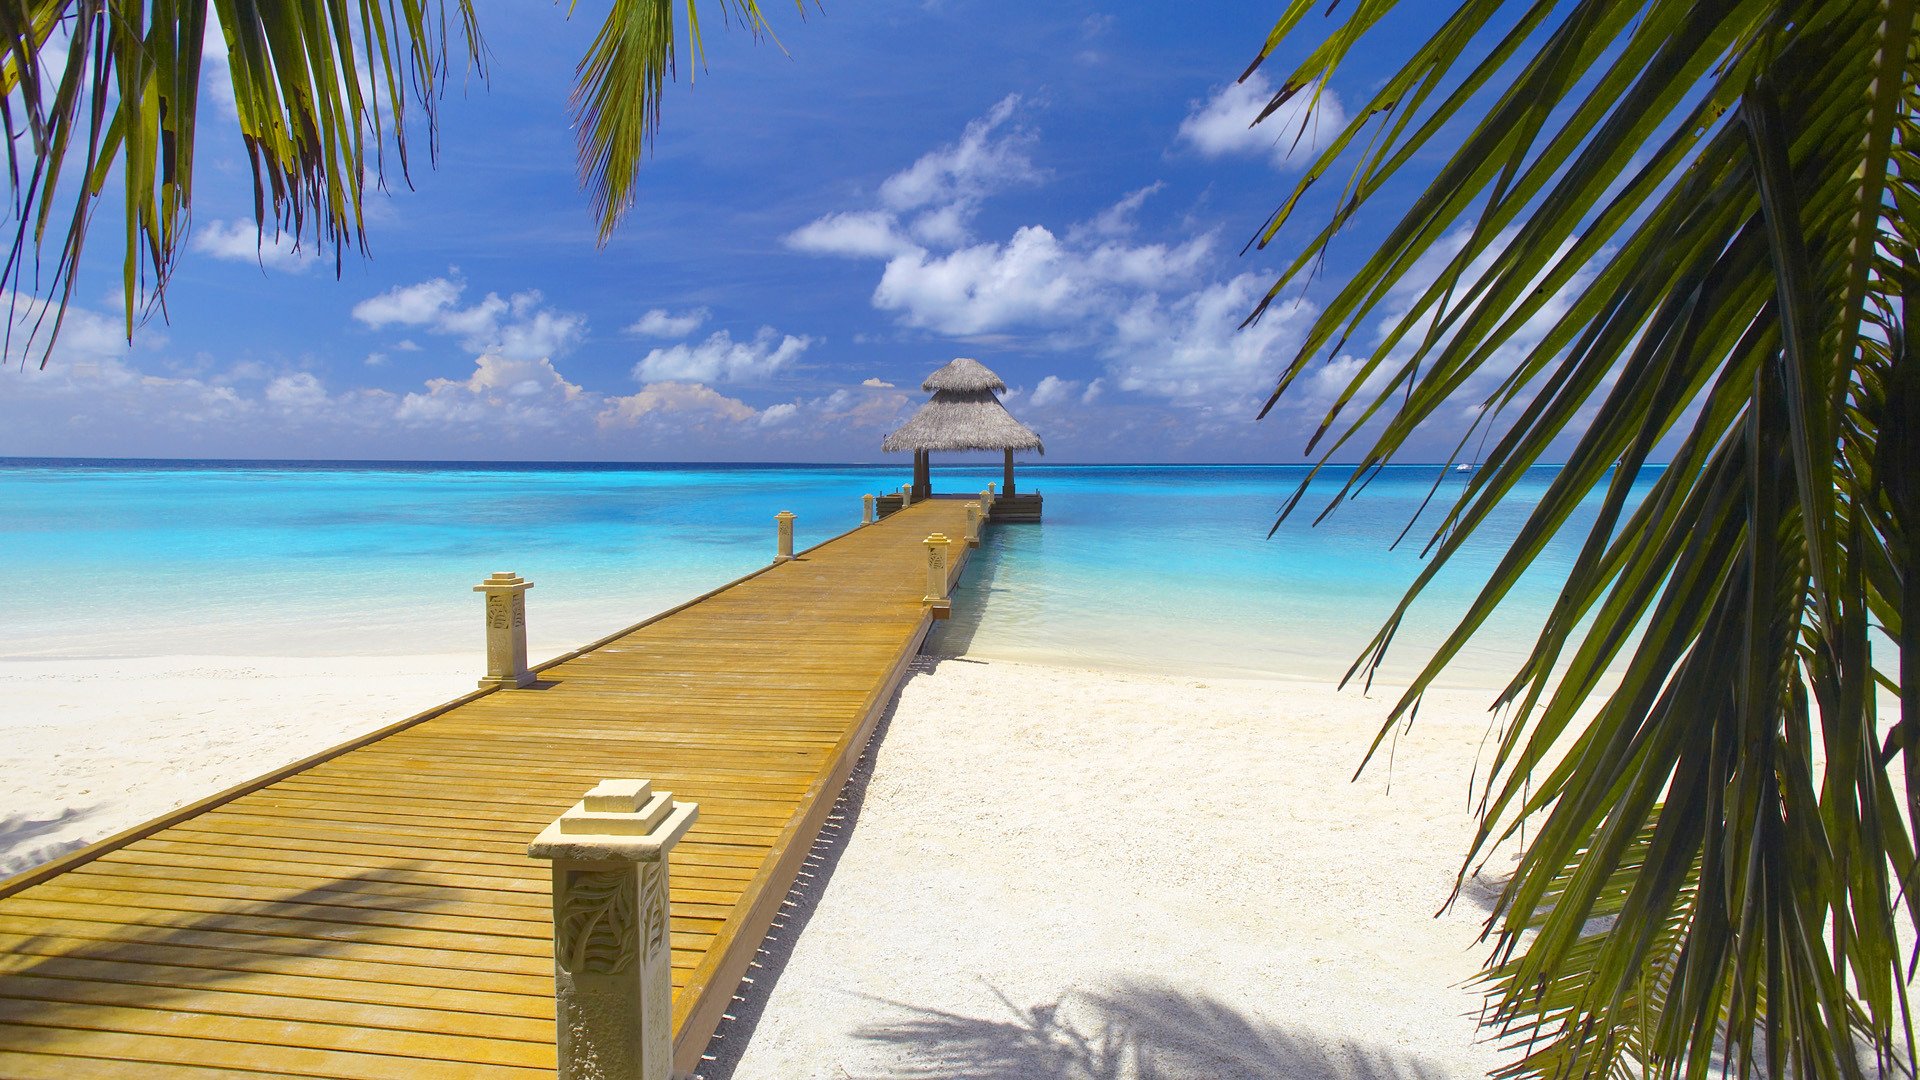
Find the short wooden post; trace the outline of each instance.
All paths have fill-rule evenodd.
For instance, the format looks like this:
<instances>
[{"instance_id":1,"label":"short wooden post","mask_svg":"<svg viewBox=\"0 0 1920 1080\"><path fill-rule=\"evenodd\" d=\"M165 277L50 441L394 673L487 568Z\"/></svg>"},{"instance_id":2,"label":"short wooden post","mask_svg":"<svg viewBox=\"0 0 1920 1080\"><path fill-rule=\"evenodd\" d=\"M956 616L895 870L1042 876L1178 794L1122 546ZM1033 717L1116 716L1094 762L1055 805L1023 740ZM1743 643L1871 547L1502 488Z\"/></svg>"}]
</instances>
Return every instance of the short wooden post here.
<instances>
[{"instance_id":1,"label":"short wooden post","mask_svg":"<svg viewBox=\"0 0 1920 1080\"><path fill-rule=\"evenodd\" d=\"M966 504L966 525L965 540L969 547L979 547L980 539L980 526L982 514L982 506L980 502L976 501Z\"/></svg>"},{"instance_id":2,"label":"short wooden post","mask_svg":"<svg viewBox=\"0 0 1920 1080\"><path fill-rule=\"evenodd\" d=\"M913 484L907 484L901 486L902 506L903 509L911 505L913 500Z\"/></svg>"},{"instance_id":3,"label":"short wooden post","mask_svg":"<svg viewBox=\"0 0 1920 1080\"><path fill-rule=\"evenodd\" d=\"M776 514L778 540L777 545L776 563L788 561L793 558L793 523L795 515L787 510Z\"/></svg>"},{"instance_id":4,"label":"short wooden post","mask_svg":"<svg viewBox=\"0 0 1920 1080\"><path fill-rule=\"evenodd\" d=\"M876 520L876 496L870 492L862 496L863 508L862 524L873 524Z\"/></svg>"},{"instance_id":5,"label":"short wooden post","mask_svg":"<svg viewBox=\"0 0 1920 1080\"><path fill-rule=\"evenodd\" d=\"M668 854L698 816L697 804L673 801L669 792L654 792L646 780L604 780L539 834L527 849L531 858L551 860L558 1065L559 1080L670 1080L673 1065L671 953L669 927Z\"/></svg>"},{"instance_id":6,"label":"short wooden post","mask_svg":"<svg viewBox=\"0 0 1920 1080\"><path fill-rule=\"evenodd\" d=\"M512 572L500 572L492 575L472 590L484 594L485 607L487 675L478 682L479 687L520 688L536 681L527 664L525 591L533 585Z\"/></svg>"},{"instance_id":7,"label":"short wooden post","mask_svg":"<svg viewBox=\"0 0 1920 1080\"><path fill-rule=\"evenodd\" d=\"M948 573L950 540L944 534L935 533L928 536L925 541L927 552L927 588L923 601L935 619L947 619L950 615L951 605L948 594Z\"/></svg>"}]
</instances>

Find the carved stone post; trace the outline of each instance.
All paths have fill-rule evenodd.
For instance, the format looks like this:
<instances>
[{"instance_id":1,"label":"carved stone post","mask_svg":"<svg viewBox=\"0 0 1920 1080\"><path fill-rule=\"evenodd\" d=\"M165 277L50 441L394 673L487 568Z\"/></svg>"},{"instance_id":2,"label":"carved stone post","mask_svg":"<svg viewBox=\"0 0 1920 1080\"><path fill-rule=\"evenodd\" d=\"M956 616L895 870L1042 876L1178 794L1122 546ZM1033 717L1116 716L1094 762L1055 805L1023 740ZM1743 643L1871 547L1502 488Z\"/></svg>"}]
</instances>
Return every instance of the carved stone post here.
<instances>
[{"instance_id":1,"label":"carved stone post","mask_svg":"<svg viewBox=\"0 0 1920 1080\"><path fill-rule=\"evenodd\" d=\"M500 572L492 575L472 590L484 594L485 611L487 675L478 682L479 687L519 688L531 684L536 678L527 668L525 593L533 584L510 572Z\"/></svg>"},{"instance_id":2,"label":"carved stone post","mask_svg":"<svg viewBox=\"0 0 1920 1080\"><path fill-rule=\"evenodd\" d=\"M988 487L981 492L979 501L982 507L983 515L990 514L995 498L993 487L990 483Z\"/></svg>"},{"instance_id":3,"label":"carved stone post","mask_svg":"<svg viewBox=\"0 0 1920 1080\"><path fill-rule=\"evenodd\" d=\"M876 498L874 494L869 493L862 496L863 508L862 524L873 524L876 520L876 512L875 508Z\"/></svg>"},{"instance_id":4,"label":"carved stone post","mask_svg":"<svg viewBox=\"0 0 1920 1080\"><path fill-rule=\"evenodd\" d=\"M901 486L902 506L903 509L911 505L913 500L913 484L907 484Z\"/></svg>"},{"instance_id":5,"label":"carved stone post","mask_svg":"<svg viewBox=\"0 0 1920 1080\"><path fill-rule=\"evenodd\" d=\"M980 542L980 527L982 515L982 506L980 502L976 501L966 504L966 523L965 540L969 547L977 547Z\"/></svg>"},{"instance_id":6,"label":"carved stone post","mask_svg":"<svg viewBox=\"0 0 1920 1080\"><path fill-rule=\"evenodd\" d=\"M673 801L669 792L653 792L646 780L605 780L539 834L527 851L532 858L551 860L559 1080L670 1080L673 1065L671 956L667 855L697 817L697 804Z\"/></svg>"},{"instance_id":7,"label":"carved stone post","mask_svg":"<svg viewBox=\"0 0 1920 1080\"><path fill-rule=\"evenodd\" d=\"M778 537L776 563L788 561L793 558L793 523L795 515L787 510L776 514Z\"/></svg>"},{"instance_id":8,"label":"carved stone post","mask_svg":"<svg viewBox=\"0 0 1920 1080\"><path fill-rule=\"evenodd\" d=\"M928 536L925 541L927 552L927 587L923 602L931 611L936 621L950 617L951 605L948 595L948 572L950 540L944 534L935 533Z\"/></svg>"}]
</instances>

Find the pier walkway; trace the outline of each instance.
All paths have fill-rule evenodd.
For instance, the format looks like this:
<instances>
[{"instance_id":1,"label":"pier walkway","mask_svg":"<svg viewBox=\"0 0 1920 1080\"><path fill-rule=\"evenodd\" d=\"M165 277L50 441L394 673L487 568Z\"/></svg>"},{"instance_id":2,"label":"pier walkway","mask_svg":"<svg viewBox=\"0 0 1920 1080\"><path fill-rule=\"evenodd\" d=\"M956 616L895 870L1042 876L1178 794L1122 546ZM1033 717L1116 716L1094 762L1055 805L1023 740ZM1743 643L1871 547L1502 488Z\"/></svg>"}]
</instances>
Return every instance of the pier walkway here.
<instances>
[{"instance_id":1,"label":"pier walkway","mask_svg":"<svg viewBox=\"0 0 1920 1080\"><path fill-rule=\"evenodd\" d=\"M906 508L542 667L535 688L480 691L0 883L0 1076L22 1078L311 1076L337 1078L551 1077L556 1066L549 864L527 858L528 841L603 777L644 777L701 807L697 824L670 856L676 1069L693 1069L870 733L927 632L925 536L936 531L953 538L950 581L965 565L965 502L939 498Z\"/></svg>"}]
</instances>

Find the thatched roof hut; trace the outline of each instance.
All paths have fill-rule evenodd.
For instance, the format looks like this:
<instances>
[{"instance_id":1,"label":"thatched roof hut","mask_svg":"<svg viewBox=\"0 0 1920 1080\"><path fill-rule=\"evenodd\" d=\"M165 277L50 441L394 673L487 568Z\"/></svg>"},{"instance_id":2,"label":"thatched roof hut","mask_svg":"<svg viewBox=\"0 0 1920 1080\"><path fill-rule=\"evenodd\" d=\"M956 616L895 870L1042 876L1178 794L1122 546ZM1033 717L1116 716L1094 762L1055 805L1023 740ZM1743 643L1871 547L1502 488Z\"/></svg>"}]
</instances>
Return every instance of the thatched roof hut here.
<instances>
[{"instance_id":1,"label":"thatched roof hut","mask_svg":"<svg viewBox=\"0 0 1920 1080\"><path fill-rule=\"evenodd\" d=\"M915 498L930 496L929 452L1002 451L1005 455L1004 494L1014 494L1012 458L1015 450L1045 453L1040 437L1009 414L996 395L1007 386L994 372L971 358L956 358L930 375L921 386L933 395L904 425L884 438L882 452L913 452L915 457Z\"/></svg>"}]
</instances>

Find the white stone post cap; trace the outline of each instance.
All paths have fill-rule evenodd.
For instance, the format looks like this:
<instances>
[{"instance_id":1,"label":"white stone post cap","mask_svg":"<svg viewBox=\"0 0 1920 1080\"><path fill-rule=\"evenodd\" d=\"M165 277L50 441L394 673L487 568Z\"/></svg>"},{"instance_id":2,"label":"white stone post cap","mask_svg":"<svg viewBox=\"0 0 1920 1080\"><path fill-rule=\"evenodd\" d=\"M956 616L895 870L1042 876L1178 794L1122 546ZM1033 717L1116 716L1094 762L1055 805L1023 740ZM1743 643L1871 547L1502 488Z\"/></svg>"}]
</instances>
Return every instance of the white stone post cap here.
<instances>
[{"instance_id":1,"label":"white stone post cap","mask_svg":"<svg viewBox=\"0 0 1920 1080\"><path fill-rule=\"evenodd\" d=\"M791 520L795 518L795 515L789 511L781 511L775 515L777 520Z\"/></svg>"},{"instance_id":2,"label":"white stone post cap","mask_svg":"<svg viewBox=\"0 0 1920 1080\"><path fill-rule=\"evenodd\" d=\"M473 586L472 591L486 592L501 591L522 591L533 587L533 583L522 578L512 572L496 572L480 584Z\"/></svg>"},{"instance_id":3,"label":"white stone post cap","mask_svg":"<svg viewBox=\"0 0 1920 1080\"><path fill-rule=\"evenodd\" d=\"M936 532L928 536L924 542L929 545L946 544L951 541L944 534Z\"/></svg>"},{"instance_id":4,"label":"white stone post cap","mask_svg":"<svg viewBox=\"0 0 1920 1080\"><path fill-rule=\"evenodd\" d=\"M658 861L682 838L698 816L698 804L674 801L670 792L653 792L649 780L606 780L544 829L528 848L530 857L581 862Z\"/></svg>"}]
</instances>

